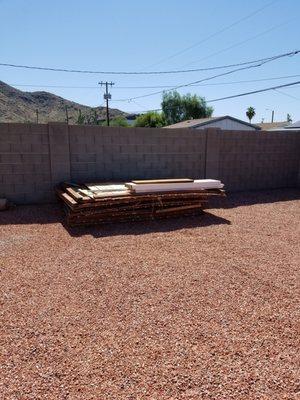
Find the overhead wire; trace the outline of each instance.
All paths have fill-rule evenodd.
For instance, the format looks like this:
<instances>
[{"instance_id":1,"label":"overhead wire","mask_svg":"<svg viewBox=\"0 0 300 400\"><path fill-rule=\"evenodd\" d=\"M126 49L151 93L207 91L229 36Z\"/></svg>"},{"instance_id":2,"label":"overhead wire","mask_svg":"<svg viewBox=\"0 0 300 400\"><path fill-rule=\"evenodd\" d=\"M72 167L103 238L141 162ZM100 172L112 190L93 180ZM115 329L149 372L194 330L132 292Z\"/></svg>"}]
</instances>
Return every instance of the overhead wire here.
<instances>
[{"instance_id":1,"label":"overhead wire","mask_svg":"<svg viewBox=\"0 0 300 400\"><path fill-rule=\"evenodd\" d=\"M191 86L191 85L214 79L221 76L225 76L236 72L241 71L248 69L260 67L268 62L275 60L277 58L275 58L271 60L258 63L257 64L231 70L223 73L208 77L195 81L184 84L178 85L166 90L162 90L153 92L146 94L125 99L118 99L114 101L125 101L138 99L147 97L159 94L164 93L181 88Z\"/></svg>"},{"instance_id":2,"label":"overhead wire","mask_svg":"<svg viewBox=\"0 0 300 400\"><path fill-rule=\"evenodd\" d=\"M71 73L94 74L127 75L152 75L171 74L190 73L208 71L212 70L223 69L257 63L258 62L272 61L272 60L290 56L294 56L300 52L300 50L295 50L289 52L256 60L217 66L201 68L181 70L155 71L101 71L85 70L75 69L57 68L36 66L19 64L4 63L0 63L0 66L4 67L15 68L27 69L34 70L39 70L57 72Z\"/></svg>"},{"instance_id":3,"label":"overhead wire","mask_svg":"<svg viewBox=\"0 0 300 400\"><path fill-rule=\"evenodd\" d=\"M276 77L255 79L224 82L218 82L198 84L190 85L192 87L213 86L226 85L246 83L251 83L255 82L276 80L293 78L300 76L300 73L295 75L289 75ZM99 86L76 86L54 85L45 85L41 84L39 85L35 84L31 85L29 84L7 83L11 86L18 87L47 88L52 88L75 89L92 89L99 90ZM114 89L156 89L172 88L174 85L167 85L145 86L119 86L115 85Z\"/></svg>"},{"instance_id":4,"label":"overhead wire","mask_svg":"<svg viewBox=\"0 0 300 400\"><path fill-rule=\"evenodd\" d=\"M227 26L211 34L190 46L187 47L167 57L166 57L159 61L150 65L148 68L164 63L164 62L174 58L202 44L224 32L230 29L244 21L248 19L274 4L275 3L279 0L275 0L271 2L243 17Z\"/></svg>"},{"instance_id":5,"label":"overhead wire","mask_svg":"<svg viewBox=\"0 0 300 400\"><path fill-rule=\"evenodd\" d=\"M209 100L206 102L215 102L227 99L235 98L249 95L259 93L268 91L272 90L276 90L281 88L294 86L300 84L300 81L295 81L297 82L293 82L286 84L276 86L262 89L251 91L235 95L223 97L215 99Z\"/></svg>"},{"instance_id":6,"label":"overhead wire","mask_svg":"<svg viewBox=\"0 0 300 400\"><path fill-rule=\"evenodd\" d=\"M277 89L274 89L275 91L290 98L300 101L300 98L297 97L286 93L281 91Z\"/></svg>"},{"instance_id":7,"label":"overhead wire","mask_svg":"<svg viewBox=\"0 0 300 400\"><path fill-rule=\"evenodd\" d=\"M229 96L208 100L205 102L209 103L230 99L246 96L253 94L260 93L273 90L276 91L281 88L287 87L291 87L296 85L300 85L300 81L294 81L296 82L291 82L287 84L279 85L271 87L241 93ZM156 108L158 109L144 110L144 112L153 111L160 111L163 109L161 108Z\"/></svg>"},{"instance_id":8,"label":"overhead wire","mask_svg":"<svg viewBox=\"0 0 300 400\"><path fill-rule=\"evenodd\" d=\"M249 42L262 36L280 27L285 25L291 21L296 19L296 17L293 17L284 22L274 26L266 30L248 38L241 41L233 44L227 47L217 51L213 53L194 61L186 63L181 68L191 65L201 62L210 58L218 55L234 48Z\"/></svg>"}]
</instances>

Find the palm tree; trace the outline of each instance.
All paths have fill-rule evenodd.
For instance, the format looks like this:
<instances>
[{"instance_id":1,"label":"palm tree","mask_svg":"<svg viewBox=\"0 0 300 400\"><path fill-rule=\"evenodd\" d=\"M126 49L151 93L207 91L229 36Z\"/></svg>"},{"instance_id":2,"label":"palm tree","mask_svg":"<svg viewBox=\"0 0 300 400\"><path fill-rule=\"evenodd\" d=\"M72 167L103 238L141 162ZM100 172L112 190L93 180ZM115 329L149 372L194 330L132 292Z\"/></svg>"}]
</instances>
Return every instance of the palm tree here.
<instances>
[{"instance_id":1,"label":"palm tree","mask_svg":"<svg viewBox=\"0 0 300 400\"><path fill-rule=\"evenodd\" d=\"M246 112L246 116L248 117L250 124L253 117L254 117L256 113L254 108L252 107L248 107L247 111Z\"/></svg>"}]
</instances>

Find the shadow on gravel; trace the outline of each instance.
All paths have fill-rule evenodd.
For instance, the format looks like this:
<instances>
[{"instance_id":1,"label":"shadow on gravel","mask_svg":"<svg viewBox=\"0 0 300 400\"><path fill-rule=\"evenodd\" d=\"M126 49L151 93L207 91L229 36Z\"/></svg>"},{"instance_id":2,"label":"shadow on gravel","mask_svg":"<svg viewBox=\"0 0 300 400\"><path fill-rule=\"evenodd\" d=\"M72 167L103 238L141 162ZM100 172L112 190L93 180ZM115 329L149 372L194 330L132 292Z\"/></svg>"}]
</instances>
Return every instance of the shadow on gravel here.
<instances>
[{"instance_id":1,"label":"shadow on gravel","mask_svg":"<svg viewBox=\"0 0 300 400\"><path fill-rule=\"evenodd\" d=\"M0 211L0 225L12 225L35 224L50 224L60 222L62 223L64 219L64 215L62 207L58 204L45 204L41 205L33 205L15 206L12 208L4 211Z\"/></svg>"},{"instance_id":2,"label":"shadow on gravel","mask_svg":"<svg viewBox=\"0 0 300 400\"><path fill-rule=\"evenodd\" d=\"M83 227L72 227L64 226L72 237L79 237L85 235L91 235L96 238L101 238L110 236L131 235L142 235L150 233L163 232L169 232L178 230L224 224L229 225L232 223L228 220L207 212L204 212L202 215L190 217L191 216L154 221L141 221L117 223Z\"/></svg>"},{"instance_id":3,"label":"shadow on gravel","mask_svg":"<svg viewBox=\"0 0 300 400\"><path fill-rule=\"evenodd\" d=\"M139 222L105 225L101 225L93 227L71 228L66 227L71 236L78 236L86 234L91 234L97 237L125 234L141 234L155 232L164 232L174 230L204 226L222 224L230 224L230 221L207 212L197 217L184 217L176 219L172 219L156 221ZM9 210L0 212L0 227L6 225L43 224L64 223L64 215L63 210L60 204L47 204L43 205L35 205L17 206ZM300 199L300 189L273 189L275 190L242 192L238 193L228 193L227 198L210 198L210 209L222 208L227 209L258 204L297 200Z\"/></svg>"},{"instance_id":4,"label":"shadow on gravel","mask_svg":"<svg viewBox=\"0 0 300 400\"><path fill-rule=\"evenodd\" d=\"M288 188L286 189L276 189L260 191L253 191L233 193L227 193L227 198L221 198L215 197L210 200L210 208L233 208L242 206L246 206L258 204L273 203L277 202L299 200L300 198L300 189L292 188Z\"/></svg>"}]
</instances>

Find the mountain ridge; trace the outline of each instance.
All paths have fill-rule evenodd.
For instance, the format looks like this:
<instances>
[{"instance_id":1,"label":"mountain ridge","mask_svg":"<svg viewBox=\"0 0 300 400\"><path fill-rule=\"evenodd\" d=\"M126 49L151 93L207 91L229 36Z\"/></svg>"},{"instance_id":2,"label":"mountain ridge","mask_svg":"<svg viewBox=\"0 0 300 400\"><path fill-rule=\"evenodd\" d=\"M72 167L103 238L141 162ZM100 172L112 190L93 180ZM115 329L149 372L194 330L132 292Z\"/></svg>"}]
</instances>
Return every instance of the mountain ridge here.
<instances>
[{"instance_id":1,"label":"mountain ridge","mask_svg":"<svg viewBox=\"0 0 300 400\"><path fill-rule=\"evenodd\" d=\"M67 118L66 111L67 109L69 124L76 124L79 113L86 114L96 111L99 119L106 119L106 111L105 107L91 107L74 102L46 91L40 91L28 92L22 91L11 86L0 80L0 122L37 122L37 109L38 111L38 123L57 122L66 122ZM119 116L125 116L128 114L118 109L110 109L110 117L113 118Z\"/></svg>"}]
</instances>

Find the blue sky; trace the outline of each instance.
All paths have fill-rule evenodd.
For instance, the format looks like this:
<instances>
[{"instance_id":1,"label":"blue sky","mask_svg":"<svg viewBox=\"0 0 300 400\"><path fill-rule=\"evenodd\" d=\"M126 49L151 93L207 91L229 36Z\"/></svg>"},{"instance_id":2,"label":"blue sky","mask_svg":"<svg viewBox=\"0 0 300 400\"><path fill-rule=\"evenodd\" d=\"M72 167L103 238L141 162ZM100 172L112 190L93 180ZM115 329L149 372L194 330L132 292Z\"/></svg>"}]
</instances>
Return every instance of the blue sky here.
<instances>
[{"instance_id":1,"label":"blue sky","mask_svg":"<svg viewBox=\"0 0 300 400\"><path fill-rule=\"evenodd\" d=\"M0 0L0 25L1 63L96 70L120 71L165 70L200 68L230 64L263 58L300 49L300 27L299 22L300 0L253 0L249 2L238 0L224 1L169 0L161 1L115 0L105 1L87 0L83 1L71 0ZM147 94L160 89L121 89L130 86L174 86L206 78L222 71L197 72L188 74L149 76L119 76L108 74L93 75L38 71L0 67L0 79L23 90L45 90L80 103L94 106L103 104L103 93L97 83L101 80L112 80L115 84L111 91L112 97L111 107L119 108L125 111L141 111L160 107L161 94L133 100L117 101ZM300 80L300 58L300 54L269 63L263 66L238 72L211 80L206 85L179 89L180 93L190 92L203 96L208 100ZM271 110L275 110L275 120L285 120L287 112L291 114L294 121L300 118L300 85L294 87L213 103L215 116L228 114L245 120L245 111L248 106L254 106L257 114L253 122L270 121ZM285 79L232 83L239 81L275 78L298 74L299 76ZM75 86L78 88L50 88L46 86ZM235 23L252 13L256 13L239 23ZM233 24L232 28L217 32ZM187 51L182 50L195 45ZM265 6L263 10L255 12Z\"/></svg>"}]
</instances>

